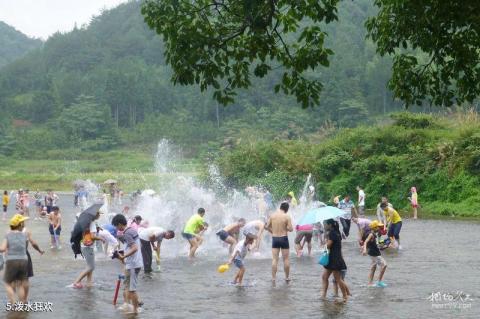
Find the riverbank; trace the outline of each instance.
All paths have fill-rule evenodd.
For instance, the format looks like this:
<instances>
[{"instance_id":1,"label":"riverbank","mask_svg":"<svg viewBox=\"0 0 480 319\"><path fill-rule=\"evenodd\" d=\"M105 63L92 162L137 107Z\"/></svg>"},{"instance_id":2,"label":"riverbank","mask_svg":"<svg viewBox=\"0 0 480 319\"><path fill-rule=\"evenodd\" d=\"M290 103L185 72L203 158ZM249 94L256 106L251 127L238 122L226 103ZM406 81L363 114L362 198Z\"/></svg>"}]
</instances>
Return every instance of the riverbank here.
<instances>
[{"instance_id":1,"label":"riverbank","mask_svg":"<svg viewBox=\"0 0 480 319\"><path fill-rule=\"evenodd\" d=\"M223 152L216 161L227 184L240 189L253 185L262 186L270 190L276 200L285 198L288 192L293 191L299 196L303 189L306 178L310 174L319 200L330 203L336 195L344 196L349 194L356 199L356 186L361 185L367 195L366 207L375 207L380 198L386 195L396 208L407 211L410 205L408 198L411 186L416 186L423 213L434 216L456 216L480 218L480 118L476 112L469 112L442 116L402 113L393 115L390 122L350 129L338 129L313 135L307 140L259 140L240 143L232 150Z\"/></svg>"},{"instance_id":2,"label":"riverbank","mask_svg":"<svg viewBox=\"0 0 480 319\"><path fill-rule=\"evenodd\" d=\"M20 188L43 191L50 189L57 191L71 191L73 180L90 180L94 183L99 184L108 179L114 179L118 181L121 188L128 193L136 190L161 186L163 182L168 181L174 173L164 173L155 169L154 155L148 153L121 151L103 153L103 155L95 154L88 158L82 158L74 160L60 159L47 160L43 159L34 159L30 160L0 157L0 189L6 189L11 190ZM197 175L199 170L197 161L191 160L182 160L175 164L175 169L186 175Z\"/></svg>"}]
</instances>

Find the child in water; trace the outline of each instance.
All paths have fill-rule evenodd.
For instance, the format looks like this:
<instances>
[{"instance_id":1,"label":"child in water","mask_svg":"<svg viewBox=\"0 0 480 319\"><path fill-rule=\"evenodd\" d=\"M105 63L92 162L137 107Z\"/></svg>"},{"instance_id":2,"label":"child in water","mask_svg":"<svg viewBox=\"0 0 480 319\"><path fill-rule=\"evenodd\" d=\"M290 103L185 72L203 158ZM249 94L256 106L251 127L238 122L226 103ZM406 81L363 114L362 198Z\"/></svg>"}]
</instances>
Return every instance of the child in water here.
<instances>
[{"instance_id":1,"label":"child in water","mask_svg":"<svg viewBox=\"0 0 480 319\"><path fill-rule=\"evenodd\" d=\"M9 192L5 190L3 194L2 200L3 208L3 218L4 222L6 220L7 210L10 200L10 198L8 193Z\"/></svg>"},{"instance_id":2,"label":"child in water","mask_svg":"<svg viewBox=\"0 0 480 319\"><path fill-rule=\"evenodd\" d=\"M383 277L387 267L387 263L381 255L381 253L376 241L380 229L385 226L377 220L375 220L370 223L370 233L365 234L363 248L362 252L364 256L368 253L371 259L371 268L369 276L369 281L368 286L371 287L375 286L373 282L374 277L377 265L380 267L380 271L376 285L378 287L383 288L387 286L383 281Z\"/></svg>"},{"instance_id":3,"label":"child in water","mask_svg":"<svg viewBox=\"0 0 480 319\"><path fill-rule=\"evenodd\" d=\"M237 243L232 254L228 263L229 265L233 262L237 268L240 268L235 276L233 283L241 287L244 273L246 269L245 269L243 261L246 256L248 251L250 250L249 245L253 244L256 235L248 234L245 239Z\"/></svg>"}]
</instances>

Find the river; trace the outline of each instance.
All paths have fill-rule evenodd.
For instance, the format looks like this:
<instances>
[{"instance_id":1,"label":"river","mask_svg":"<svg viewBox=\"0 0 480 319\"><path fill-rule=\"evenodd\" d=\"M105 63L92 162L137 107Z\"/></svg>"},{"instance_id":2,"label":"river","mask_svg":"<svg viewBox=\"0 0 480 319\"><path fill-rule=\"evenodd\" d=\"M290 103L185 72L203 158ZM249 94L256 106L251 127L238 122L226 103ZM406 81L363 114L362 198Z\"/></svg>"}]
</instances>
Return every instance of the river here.
<instances>
[{"instance_id":1,"label":"river","mask_svg":"<svg viewBox=\"0 0 480 319\"><path fill-rule=\"evenodd\" d=\"M234 266L229 272L222 274L216 272L216 267L227 259L227 250L219 242L217 253L200 250L197 260L192 263L187 260L185 249L178 249L180 243L186 246L185 240L179 236L172 240L178 244L164 241L165 255L162 259L162 272L154 275L153 279L140 279L138 292L145 305L140 318L361 318L480 318L480 255L479 251L480 233L480 223L471 221L429 220L405 220L401 234L403 251L384 254L388 264L385 278L388 288L370 288L366 286L370 262L370 258L360 255L356 242L357 231L354 227L350 236L343 244L343 252L348 268L346 280L353 295L346 305L320 300L321 278L323 267L317 264L318 248L314 257L296 258L292 252L291 284L282 282L283 270L280 266L276 287L271 285L270 258L266 251L262 257L246 256L246 287L236 287L229 284L234 275ZM75 260L67 243L60 251L50 250L47 222L28 220L27 226L46 253L42 257L30 247L33 259L35 275L31 280L30 297L31 302L51 302L53 311L24 314L8 313L7 318L120 318L125 317L112 306L115 282L122 269L119 262L97 254L97 268L94 274L95 288L77 290L66 288L86 265L82 259ZM62 241L68 243L70 229L74 219L74 211L71 196L62 196L60 203L62 208L64 221ZM4 222L0 230L2 238L9 227ZM4 291L0 296L2 304L7 303ZM215 236L213 231L206 236ZM457 301L450 302L450 296Z\"/></svg>"}]
</instances>

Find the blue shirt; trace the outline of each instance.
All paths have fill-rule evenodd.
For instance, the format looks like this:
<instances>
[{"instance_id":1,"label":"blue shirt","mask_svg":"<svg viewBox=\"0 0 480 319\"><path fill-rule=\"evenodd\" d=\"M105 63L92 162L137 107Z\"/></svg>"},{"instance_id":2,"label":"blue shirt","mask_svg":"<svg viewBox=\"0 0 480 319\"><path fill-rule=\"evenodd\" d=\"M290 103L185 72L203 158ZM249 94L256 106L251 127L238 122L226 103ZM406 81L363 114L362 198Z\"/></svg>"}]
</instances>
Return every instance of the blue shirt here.
<instances>
[{"instance_id":1,"label":"blue shirt","mask_svg":"<svg viewBox=\"0 0 480 319\"><path fill-rule=\"evenodd\" d=\"M116 228L112 225L111 224L107 224L101 227L103 228L103 229L108 231L110 234L116 238L117 238L117 232Z\"/></svg>"}]
</instances>

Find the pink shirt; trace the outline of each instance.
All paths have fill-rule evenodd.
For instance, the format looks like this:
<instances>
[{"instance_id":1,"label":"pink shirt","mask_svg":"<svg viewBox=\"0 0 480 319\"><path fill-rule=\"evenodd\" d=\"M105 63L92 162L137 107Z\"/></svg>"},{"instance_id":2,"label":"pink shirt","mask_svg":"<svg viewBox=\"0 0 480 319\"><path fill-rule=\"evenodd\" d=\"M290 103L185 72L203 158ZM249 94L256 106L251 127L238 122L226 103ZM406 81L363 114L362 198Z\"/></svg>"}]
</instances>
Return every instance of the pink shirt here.
<instances>
[{"instance_id":1,"label":"pink shirt","mask_svg":"<svg viewBox=\"0 0 480 319\"><path fill-rule=\"evenodd\" d=\"M296 228L297 231L312 231L313 229L313 225L297 225Z\"/></svg>"}]
</instances>

